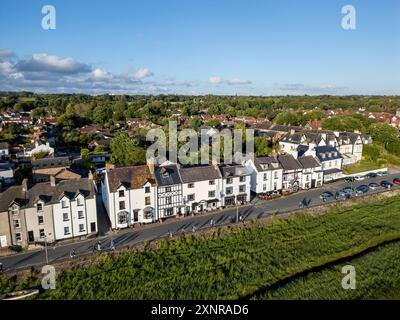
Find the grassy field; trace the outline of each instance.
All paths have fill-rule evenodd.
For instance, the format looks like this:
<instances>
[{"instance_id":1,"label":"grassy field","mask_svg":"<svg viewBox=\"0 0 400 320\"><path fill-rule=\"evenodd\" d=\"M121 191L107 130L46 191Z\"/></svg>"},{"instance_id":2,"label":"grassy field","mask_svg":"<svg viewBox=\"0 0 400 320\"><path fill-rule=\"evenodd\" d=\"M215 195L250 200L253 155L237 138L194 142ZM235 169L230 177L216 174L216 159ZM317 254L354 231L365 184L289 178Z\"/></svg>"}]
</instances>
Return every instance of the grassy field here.
<instances>
[{"instance_id":1,"label":"grassy field","mask_svg":"<svg viewBox=\"0 0 400 320\"><path fill-rule=\"evenodd\" d=\"M400 241L382 246L372 252L366 254L354 259L346 261L318 272L312 272L274 290L267 291L257 296L258 299L346 299L400 299ZM344 276L341 272L344 265L350 265L355 268L356 276L356 288L353 290L344 290L341 285L341 281Z\"/></svg>"},{"instance_id":2,"label":"grassy field","mask_svg":"<svg viewBox=\"0 0 400 320\"><path fill-rule=\"evenodd\" d=\"M379 169L383 166L381 166L373 162L364 160L362 160L357 163L357 164L344 167L343 172L345 174L353 174L368 171Z\"/></svg>"},{"instance_id":3,"label":"grassy field","mask_svg":"<svg viewBox=\"0 0 400 320\"><path fill-rule=\"evenodd\" d=\"M254 298L265 289L277 282L294 276L318 266L322 266L344 258L349 258L369 248L389 240L400 238L400 197L386 198L382 196L369 203L359 203L346 208L334 207L328 213L315 217L298 215L289 221L276 218L274 224L253 227L234 232L224 229L219 233L200 235L198 239L188 237L170 242L162 241L158 250L131 251L117 256L102 254L89 266L74 266L71 271L59 273L57 280L57 288L43 293L38 297L44 299L223 299ZM0 284L0 293L31 286L40 283L33 273L23 284L16 287L12 279L1 279ZM318 288L318 282L314 285Z\"/></svg>"}]
</instances>

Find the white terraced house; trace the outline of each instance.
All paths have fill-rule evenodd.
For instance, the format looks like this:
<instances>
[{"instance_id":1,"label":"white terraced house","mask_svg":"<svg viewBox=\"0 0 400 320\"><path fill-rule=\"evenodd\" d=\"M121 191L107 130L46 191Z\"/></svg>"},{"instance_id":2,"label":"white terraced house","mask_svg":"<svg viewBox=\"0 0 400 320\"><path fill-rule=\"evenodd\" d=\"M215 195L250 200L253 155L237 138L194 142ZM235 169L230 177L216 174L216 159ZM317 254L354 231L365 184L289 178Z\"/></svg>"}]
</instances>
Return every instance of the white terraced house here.
<instances>
[{"instance_id":1,"label":"white terraced house","mask_svg":"<svg viewBox=\"0 0 400 320\"><path fill-rule=\"evenodd\" d=\"M319 132L305 131L303 132L297 132L288 134L279 141L279 145L282 152L290 154L297 158L301 156L308 149L313 149L317 147L330 146L336 148L343 157L343 165L353 164L361 160L362 156L363 144L370 143L371 139L370 137L363 137L360 133L342 132Z\"/></svg>"},{"instance_id":2,"label":"white terraced house","mask_svg":"<svg viewBox=\"0 0 400 320\"><path fill-rule=\"evenodd\" d=\"M221 201L224 207L238 204L242 204L250 201L251 185L251 174L244 166L240 165L220 165L219 168L221 173L222 179Z\"/></svg>"},{"instance_id":3,"label":"white terraced house","mask_svg":"<svg viewBox=\"0 0 400 320\"><path fill-rule=\"evenodd\" d=\"M272 156L268 156L266 157L258 157L245 161L244 165L251 174L251 191L257 194L269 194L281 192L282 188L283 169L276 158Z\"/></svg>"},{"instance_id":4,"label":"white terraced house","mask_svg":"<svg viewBox=\"0 0 400 320\"><path fill-rule=\"evenodd\" d=\"M197 212L214 210L222 206L221 196L222 184L222 178L218 167L211 165L201 165L197 166L179 167L179 173L182 181L184 205L185 205L185 213Z\"/></svg>"},{"instance_id":5,"label":"white terraced house","mask_svg":"<svg viewBox=\"0 0 400 320\"><path fill-rule=\"evenodd\" d=\"M300 162L291 155L290 154L278 155L278 160L280 164L283 169L283 174L282 183L283 191L290 192L297 192L301 186L303 168Z\"/></svg>"},{"instance_id":6,"label":"white terraced house","mask_svg":"<svg viewBox=\"0 0 400 320\"><path fill-rule=\"evenodd\" d=\"M151 223L158 220L156 206L156 187L154 177L151 172L152 166L143 165L139 166L114 168L107 171L102 182L102 199L111 222L112 229L121 228L126 228L138 223Z\"/></svg>"},{"instance_id":7,"label":"white terraced house","mask_svg":"<svg viewBox=\"0 0 400 320\"><path fill-rule=\"evenodd\" d=\"M298 158L298 160L302 167L302 172L300 184L300 189L307 189L314 188L322 186L323 182L323 174L322 167L317 158L310 156L305 156Z\"/></svg>"}]
</instances>

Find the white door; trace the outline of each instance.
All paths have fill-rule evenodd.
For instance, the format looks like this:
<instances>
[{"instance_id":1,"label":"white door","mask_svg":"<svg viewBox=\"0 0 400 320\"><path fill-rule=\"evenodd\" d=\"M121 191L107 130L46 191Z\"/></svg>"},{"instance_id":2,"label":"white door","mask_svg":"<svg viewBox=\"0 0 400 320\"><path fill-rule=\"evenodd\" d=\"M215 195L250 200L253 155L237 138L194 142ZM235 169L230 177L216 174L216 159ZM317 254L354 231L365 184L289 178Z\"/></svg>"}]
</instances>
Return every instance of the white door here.
<instances>
[{"instance_id":1,"label":"white door","mask_svg":"<svg viewBox=\"0 0 400 320\"><path fill-rule=\"evenodd\" d=\"M0 236L0 247L7 247L7 238L4 234L3 236Z\"/></svg>"}]
</instances>

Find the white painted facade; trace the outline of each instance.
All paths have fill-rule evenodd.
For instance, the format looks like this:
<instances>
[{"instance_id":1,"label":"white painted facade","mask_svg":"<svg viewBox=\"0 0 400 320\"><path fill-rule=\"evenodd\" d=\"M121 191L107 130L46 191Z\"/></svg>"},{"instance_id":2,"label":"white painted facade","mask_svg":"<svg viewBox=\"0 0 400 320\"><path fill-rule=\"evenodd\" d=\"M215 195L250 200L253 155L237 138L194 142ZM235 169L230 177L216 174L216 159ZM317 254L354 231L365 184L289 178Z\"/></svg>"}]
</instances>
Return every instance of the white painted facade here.
<instances>
[{"instance_id":1,"label":"white painted facade","mask_svg":"<svg viewBox=\"0 0 400 320\"><path fill-rule=\"evenodd\" d=\"M156 207L156 187L147 181L144 185L136 189L129 189L121 184L116 190L116 192L110 192L108 177L108 172L106 172L105 177L102 183L102 200L111 222L111 226L113 229L126 228L138 223L151 223L157 221L158 219Z\"/></svg>"},{"instance_id":2,"label":"white painted facade","mask_svg":"<svg viewBox=\"0 0 400 320\"><path fill-rule=\"evenodd\" d=\"M249 174L244 176L240 176L226 177L222 179L222 202L223 206L235 205L238 201L243 203L242 198L246 202L250 202L251 184L251 175Z\"/></svg>"},{"instance_id":3,"label":"white painted facade","mask_svg":"<svg viewBox=\"0 0 400 320\"><path fill-rule=\"evenodd\" d=\"M196 212L200 212L204 210L213 210L221 207L222 205L221 193L222 187L222 179L214 179L212 180L198 181L190 183L182 183L183 191L183 196L185 208L185 213ZM211 201L216 199L218 201Z\"/></svg>"},{"instance_id":4,"label":"white painted facade","mask_svg":"<svg viewBox=\"0 0 400 320\"><path fill-rule=\"evenodd\" d=\"M98 228L96 202L96 194L91 198L86 198L81 194L79 193L71 199L64 195L60 198L58 202L52 205L53 209L53 216L55 236L55 240L62 240L75 237L85 236L93 233L97 233Z\"/></svg>"},{"instance_id":5,"label":"white painted facade","mask_svg":"<svg viewBox=\"0 0 400 320\"><path fill-rule=\"evenodd\" d=\"M251 175L251 191L257 194L261 194L280 191L282 190L283 169L278 165L277 168L271 169L267 169L259 171L256 166L253 159L251 159L246 161L244 165Z\"/></svg>"}]
</instances>

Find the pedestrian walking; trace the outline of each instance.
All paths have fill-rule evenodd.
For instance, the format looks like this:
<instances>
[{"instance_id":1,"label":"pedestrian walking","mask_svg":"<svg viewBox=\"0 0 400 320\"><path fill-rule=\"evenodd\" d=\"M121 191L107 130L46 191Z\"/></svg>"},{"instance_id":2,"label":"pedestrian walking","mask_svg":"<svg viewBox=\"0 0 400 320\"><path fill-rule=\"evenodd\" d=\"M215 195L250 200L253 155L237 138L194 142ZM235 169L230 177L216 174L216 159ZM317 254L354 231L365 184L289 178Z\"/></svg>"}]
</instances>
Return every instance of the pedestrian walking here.
<instances>
[{"instance_id":1,"label":"pedestrian walking","mask_svg":"<svg viewBox=\"0 0 400 320\"><path fill-rule=\"evenodd\" d=\"M112 238L110 244L110 248L113 252L115 249L115 245L113 239Z\"/></svg>"},{"instance_id":2,"label":"pedestrian walking","mask_svg":"<svg viewBox=\"0 0 400 320\"><path fill-rule=\"evenodd\" d=\"M101 251L101 243L102 242L98 241L97 246L97 250L100 251Z\"/></svg>"},{"instance_id":3,"label":"pedestrian walking","mask_svg":"<svg viewBox=\"0 0 400 320\"><path fill-rule=\"evenodd\" d=\"M172 232L169 230L168 229L168 234L169 238L172 238L173 236Z\"/></svg>"},{"instance_id":4,"label":"pedestrian walking","mask_svg":"<svg viewBox=\"0 0 400 320\"><path fill-rule=\"evenodd\" d=\"M195 225L193 225L192 228L192 233L195 233L196 229Z\"/></svg>"},{"instance_id":5,"label":"pedestrian walking","mask_svg":"<svg viewBox=\"0 0 400 320\"><path fill-rule=\"evenodd\" d=\"M214 225L214 221L212 218L210 221L210 226L213 227Z\"/></svg>"},{"instance_id":6,"label":"pedestrian walking","mask_svg":"<svg viewBox=\"0 0 400 320\"><path fill-rule=\"evenodd\" d=\"M239 221L243 223L244 221L244 219L242 215L239 216Z\"/></svg>"},{"instance_id":7,"label":"pedestrian walking","mask_svg":"<svg viewBox=\"0 0 400 320\"><path fill-rule=\"evenodd\" d=\"M75 249L73 248L70 253L70 257L71 259L75 257L76 255Z\"/></svg>"},{"instance_id":8,"label":"pedestrian walking","mask_svg":"<svg viewBox=\"0 0 400 320\"><path fill-rule=\"evenodd\" d=\"M3 273L3 263L0 262L0 273Z\"/></svg>"}]
</instances>

